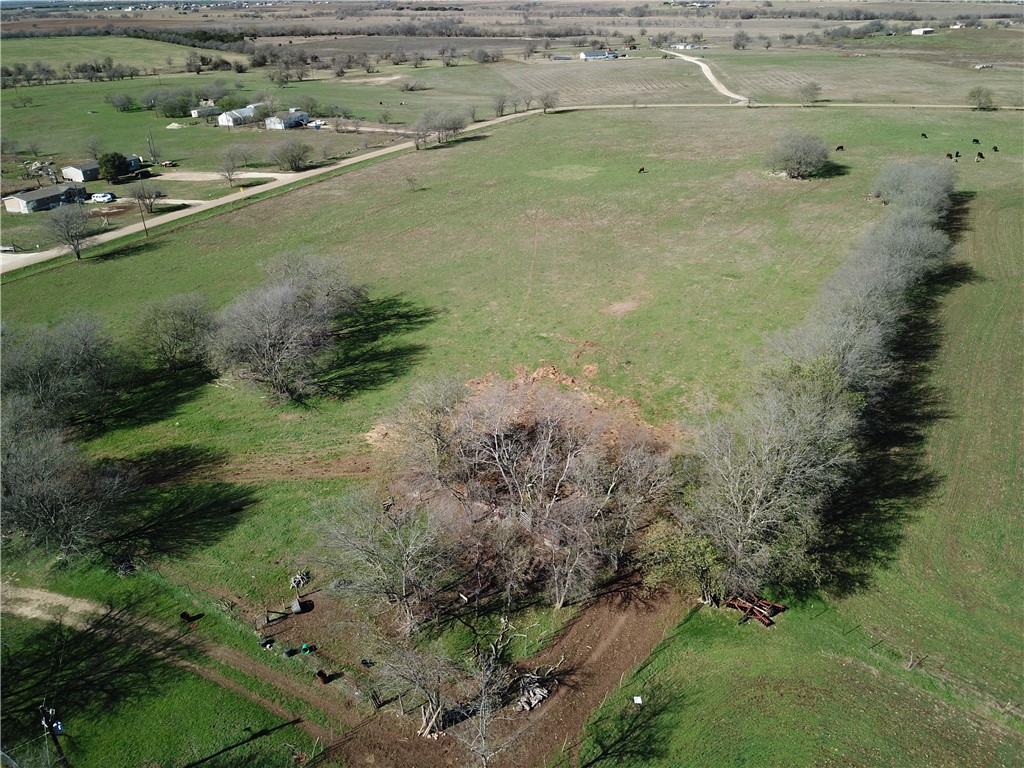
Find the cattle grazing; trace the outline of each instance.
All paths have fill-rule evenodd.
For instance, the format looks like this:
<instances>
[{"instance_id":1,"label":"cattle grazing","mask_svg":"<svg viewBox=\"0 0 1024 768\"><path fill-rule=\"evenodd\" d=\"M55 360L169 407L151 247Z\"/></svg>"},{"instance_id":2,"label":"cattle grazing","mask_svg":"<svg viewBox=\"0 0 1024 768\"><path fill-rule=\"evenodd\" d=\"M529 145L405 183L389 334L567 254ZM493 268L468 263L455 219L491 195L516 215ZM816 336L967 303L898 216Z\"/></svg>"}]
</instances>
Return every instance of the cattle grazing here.
<instances>
[{"instance_id":1,"label":"cattle grazing","mask_svg":"<svg viewBox=\"0 0 1024 768\"><path fill-rule=\"evenodd\" d=\"M983 153L982 152L978 152L975 159L977 163L985 159L985 157Z\"/></svg>"},{"instance_id":2,"label":"cattle grazing","mask_svg":"<svg viewBox=\"0 0 1024 768\"><path fill-rule=\"evenodd\" d=\"M993 146L992 149L993 152L997 152L999 151L998 146Z\"/></svg>"},{"instance_id":3,"label":"cattle grazing","mask_svg":"<svg viewBox=\"0 0 1024 768\"><path fill-rule=\"evenodd\" d=\"M380 101L379 104L381 106L386 106L386 104L382 101Z\"/></svg>"},{"instance_id":4,"label":"cattle grazing","mask_svg":"<svg viewBox=\"0 0 1024 768\"><path fill-rule=\"evenodd\" d=\"M639 168L638 173L638 174L642 174L647 172L646 168L647 167L643 166Z\"/></svg>"},{"instance_id":5,"label":"cattle grazing","mask_svg":"<svg viewBox=\"0 0 1024 768\"><path fill-rule=\"evenodd\" d=\"M836 152L845 151L845 149L844 145L837 145L835 149Z\"/></svg>"},{"instance_id":6,"label":"cattle grazing","mask_svg":"<svg viewBox=\"0 0 1024 768\"><path fill-rule=\"evenodd\" d=\"M971 143L977 145L981 143L979 139L977 138L973 138Z\"/></svg>"},{"instance_id":7,"label":"cattle grazing","mask_svg":"<svg viewBox=\"0 0 1024 768\"><path fill-rule=\"evenodd\" d=\"M927 134L922 132L921 134L921 138L925 138L926 139L928 138Z\"/></svg>"},{"instance_id":8,"label":"cattle grazing","mask_svg":"<svg viewBox=\"0 0 1024 768\"><path fill-rule=\"evenodd\" d=\"M955 158L959 158L961 157L961 153L958 151L956 151L954 156Z\"/></svg>"},{"instance_id":9,"label":"cattle grazing","mask_svg":"<svg viewBox=\"0 0 1024 768\"><path fill-rule=\"evenodd\" d=\"M952 154L950 153L946 153L945 158L948 160L953 160L954 158Z\"/></svg>"}]
</instances>

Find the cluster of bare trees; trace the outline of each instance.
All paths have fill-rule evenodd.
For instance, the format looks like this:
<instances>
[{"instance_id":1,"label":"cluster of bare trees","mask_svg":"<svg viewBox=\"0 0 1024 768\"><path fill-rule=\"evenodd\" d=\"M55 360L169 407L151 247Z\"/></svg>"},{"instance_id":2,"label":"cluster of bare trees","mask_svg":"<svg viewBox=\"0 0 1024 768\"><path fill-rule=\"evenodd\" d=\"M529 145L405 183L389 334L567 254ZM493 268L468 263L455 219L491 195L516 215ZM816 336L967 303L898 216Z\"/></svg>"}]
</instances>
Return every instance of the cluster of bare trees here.
<instances>
[{"instance_id":1,"label":"cluster of bare trees","mask_svg":"<svg viewBox=\"0 0 1024 768\"><path fill-rule=\"evenodd\" d=\"M887 168L875 184L873 193L892 206L885 217L868 231L823 289L817 306L802 325L774 340L753 394L732 414L703 428L684 471L685 503L675 511L682 528L657 531L659 539L648 546L655 554L651 561L665 572L680 568L700 583L705 595L757 592L764 584L787 587L821 578L815 554L827 531L830 505L858 470L862 440L877 428L878 407L902 373L897 351L905 326L915 310L914 291L950 264L951 241L937 226L952 204L953 176L949 167L920 162ZM680 559L666 564L665 550L680 553ZM713 546L716 561L709 563L705 545Z\"/></svg>"},{"instance_id":2,"label":"cluster of bare trees","mask_svg":"<svg viewBox=\"0 0 1024 768\"><path fill-rule=\"evenodd\" d=\"M466 128L467 116L463 113L437 109L427 109L417 120L413 128L414 140L417 148L424 146L429 140L431 136L436 136L439 143L444 143L455 138Z\"/></svg>"},{"instance_id":3,"label":"cluster of bare trees","mask_svg":"<svg viewBox=\"0 0 1024 768\"><path fill-rule=\"evenodd\" d=\"M111 528L118 508L134 488L132 475L117 468L96 463L85 457L69 439L73 427L99 419L124 379L113 342L95 318L83 315L66 320L52 328L38 327L14 328L5 324L0 332L3 362L0 375L3 392L0 461L2 467L3 536L24 535L30 543L68 556L88 550Z\"/></svg>"}]
</instances>

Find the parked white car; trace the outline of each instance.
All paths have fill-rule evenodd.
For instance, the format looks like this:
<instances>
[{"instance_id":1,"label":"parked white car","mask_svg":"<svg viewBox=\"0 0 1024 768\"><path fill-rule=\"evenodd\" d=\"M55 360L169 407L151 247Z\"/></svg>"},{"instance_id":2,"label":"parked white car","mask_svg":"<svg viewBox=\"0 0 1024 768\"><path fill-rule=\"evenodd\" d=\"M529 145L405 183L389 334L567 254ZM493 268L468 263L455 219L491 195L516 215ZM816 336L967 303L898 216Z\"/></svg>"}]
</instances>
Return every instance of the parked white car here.
<instances>
[{"instance_id":1,"label":"parked white car","mask_svg":"<svg viewBox=\"0 0 1024 768\"><path fill-rule=\"evenodd\" d=\"M103 193L95 193L91 195L91 201L95 203L111 203L117 198L113 193L105 192Z\"/></svg>"}]
</instances>

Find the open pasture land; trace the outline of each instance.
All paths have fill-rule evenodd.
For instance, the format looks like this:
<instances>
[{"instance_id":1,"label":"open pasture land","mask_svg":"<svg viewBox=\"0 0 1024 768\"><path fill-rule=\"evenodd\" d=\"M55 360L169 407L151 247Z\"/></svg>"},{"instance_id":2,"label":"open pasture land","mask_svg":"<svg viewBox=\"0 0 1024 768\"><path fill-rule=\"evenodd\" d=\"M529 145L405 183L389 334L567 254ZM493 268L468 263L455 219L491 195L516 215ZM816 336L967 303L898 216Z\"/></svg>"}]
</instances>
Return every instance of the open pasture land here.
<instances>
[{"instance_id":1,"label":"open pasture land","mask_svg":"<svg viewBox=\"0 0 1024 768\"><path fill-rule=\"evenodd\" d=\"M1020 107L1024 102L1024 30L1008 30L942 30L935 35L922 37L881 38L851 42L840 48L783 48L736 50L721 48L705 52L720 78L728 87L761 103L797 101L800 85L813 81L822 86L821 101L880 103L966 105L968 90L980 84L993 91L995 105ZM998 62L992 69L974 70L974 64Z\"/></svg>"},{"instance_id":2,"label":"open pasture land","mask_svg":"<svg viewBox=\"0 0 1024 768\"><path fill-rule=\"evenodd\" d=\"M117 64L136 67L144 74L154 73L183 72L186 58L190 53L200 50L169 43L119 36L69 36L44 38L16 38L4 39L0 53L3 65L10 67L16 63L32 64L37 61L50 65L57 73L61 73L65 64L91 63L101 61L108 56ZM205 54L215 56L220 55L229 61L248 61L246 56L229 52L211 51L198 51ZM133 82L126 80L122 84Z\"/></svg>"},{"instance_id":3,"label":"open pasture land","mask_svg":"<svg viewBox=\"0 0 1024 768\"><path fill-rule=\"evenodd\" d=\"M586 110L527 118L455 144L401 155L244 208L190 223L149 239L107 246L94 258L12 274L3 280L3 321L45 323L78 309L98 312L126 337L143 303L185 291L201 291L220 307L262 278L261 264L282 254L312 252L339 259L374 298L344 358L331 373L337 396L304 408L274 406L262 395L233 382L177 381L151 392L146 407L114 416L88 447L95 455L128 457L193 448L211 457L204 479L255 485L259 491L237 523L166 572L206 595L237 595L250 605L279 599L281 573L289 571L310 545L313 502L372 472L372 454L363 435L386 416L414 382L445 372L467 379L524 372L559 378L609 404L619 402L672 432L672 420L728 405L748 380L752 356L773 331L794 325L806 313L823 281L879 209L865 191L886 163L969 146L973 135L1003 150L984 164L961 163L959 187L983 204L990 190L1018 191L1023 150L1017 114L917 109L772 110L721 108ZM791 753L800 758L831 733L852 743L886 722L872 755L890 756L913 735L927 707L939 707L929 728L969 738L954 716L995 730L979 756L1018 755L1020 743L996 721L978 721L971 697L967 706L922 671L897 675L907 648L895 640L882 646L893 657L875 678L867 653L817 640L815 627L786 636L785 614L776 634L755 635L760 627L727 630L783 641L776 660L766 648L758 681L788 690L779 719L772 719L771 696L756 699L734 674L735 657L687 654L685 626L669 655L685 677L702 662L720 689L691 700L731 708L687 737L694 754L725 754L716 730L721 720L751 718L746 750L753 755L768 732L826 706L820 731L809 733ZM778 135L793 129L816 132L831 144L846 144L831 178L801 182L772 178L760 159ZM929 742L921 753L935 764L952 764L969 749ZM858 704L865 711L838 730L828 730L828 714ZM858 699L828 681L830 675L860 686L869 694ZM821 692L808 704L803 683L819 671ZM978 639L973 625L961 627L965 649ZM965 657L963 674L990 675ZM827 656L835 652L854 658L848 668ZM920 131L935 137L924 148Z\"/></svg>"}]
</instances>

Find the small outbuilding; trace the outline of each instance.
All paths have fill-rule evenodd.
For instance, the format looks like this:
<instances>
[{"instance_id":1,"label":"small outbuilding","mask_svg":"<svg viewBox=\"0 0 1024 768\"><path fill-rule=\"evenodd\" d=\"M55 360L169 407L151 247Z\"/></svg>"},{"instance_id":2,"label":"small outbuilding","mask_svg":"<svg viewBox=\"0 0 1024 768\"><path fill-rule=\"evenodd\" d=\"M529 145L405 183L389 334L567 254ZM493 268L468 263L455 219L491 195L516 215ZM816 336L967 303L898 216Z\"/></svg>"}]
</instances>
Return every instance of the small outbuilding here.
<instances>
[{"instance_id":1,"label":"small outbuilding","mask_svg":"<svg viewBox=\"0 0 1024 768\"><path fill-rule=\"evenodd\" d=\"M194 118L201 118L221 115L222 110L212 105L210 106L201 106L191 110L191 116Z\"/></svg>"},{"instance_id":2,"label":"small outbuilding","mask_svg":"<svg viewBox=\"0 0 1024 768\"><path fill-rule=\"evenodd\" d=\"M83 184L73 183L65 183L11 195L3 199L5 207L8 212L25 214L52 209L67 204L74 204L86 199L86 189Z\"/></svg>"},{"instance_id":3,"label":"small outbuilding","mask_svg":"<svg viewBox=\"0 0 1024 768\"><path fill-rule=\"evenodd\" d=\"M295 108L291 108L286 112L280 112L266 119L265 124L266 129L271 130L282 130L299 127L307 124L310 120L310 114Z\"/></svg>"},{"instance_id":4,"label":"small outbuilding","mask_svg":"<svg viewBox=\"0 0 1024 768\"><path fill-rule=\"evenodd\" d=\"M66 181L83 183L89 181L93 181L99 179L99 166L97 162L90 160L70 165L61 169L62 176Z\"/></svg>"},{"instance_id":5,"label":"small outbuilding","mask_svg":"<svg viewBox=\"0 0 1024 768\"><path fill-rule=\"evenodd\" d=\"M915 28L917 29L912 29L911 34L916 36L929 35L934 34L935 30L932 28Z\"/></svg>"},{"instance_id":6,"label":"small outbuilding","mask_svg":"<svg viewBox=\"0 0 1024 768\"><path fill-rule=\"evenodd\" d=\"M224 127L234 127L255 122L255 113L257 109L262 104L250 104L245 107L224 112L218 116L218 125Z\"/></svg>"}]
</instances>

